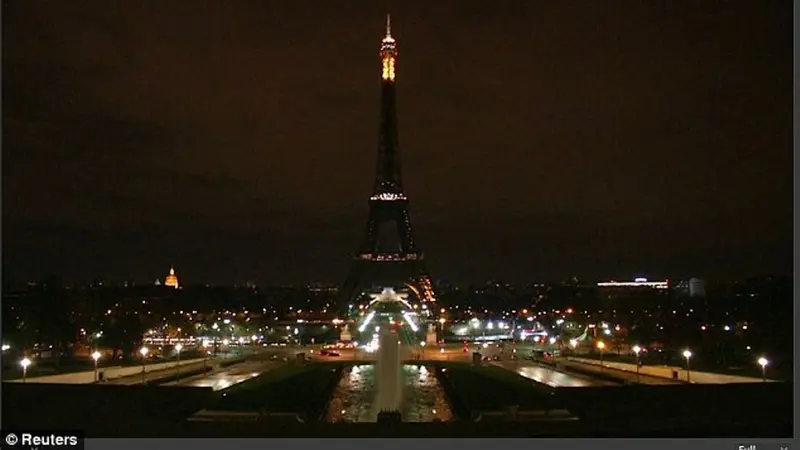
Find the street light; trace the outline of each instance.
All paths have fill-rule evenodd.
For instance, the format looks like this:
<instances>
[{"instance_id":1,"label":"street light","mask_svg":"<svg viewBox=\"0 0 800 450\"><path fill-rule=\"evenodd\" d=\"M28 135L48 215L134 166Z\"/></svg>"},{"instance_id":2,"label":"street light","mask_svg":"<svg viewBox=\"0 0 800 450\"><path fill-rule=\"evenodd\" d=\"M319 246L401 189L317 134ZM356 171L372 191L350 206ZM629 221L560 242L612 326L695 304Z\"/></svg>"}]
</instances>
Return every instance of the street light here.
<instances>
[{"instance_id":1,"label":"street light","mask_svg":"<svg viewBox=\"0 0 800 450\"><path fill-rule=\"evenodd\" d=\"M31 360L26 357L21 360L20 363L23 369L23 383L26 383L27 374L27 370L28 366L32 363Z\"/></svg>"},{"instance_id":2,"label":"street light","mask_svg":"<svg viewBox=\"0 0 800 450\"><path fill-rule=\"evenodd\" d=\"M683 352L684 359L685 358L686 359L687 367L687 382L691 383L690 376L690 359L692 356L692 352L688 349Z\"/></svg>"},{"instance_id":3,"label":"street light","mask_svg":"<svg viewBox=\"0 0 800 450\"><path fill-rule=\"evenodd\" d=\"M426 342L421 340L420 345L422 348L422 359L426 358L425 357L425 350Z\"/></svg>"},{"instance_id":4,"label":"street light","mask_svg":"<svg viewBox=\"0 0 800 450\"><path fill-rule=\"evenodd\" d=\"M604 368L604 350L606 346L604 342L602 341L597 342L597 347L600 353L600 358L601 372Z\"/></svg>"},{"instance_id":5,"label":"street light","mask_svg":"<svg viewBox=\"0 0 800 450\"><path fill-rule=\"evenodd\" d=\"M256 352L256 342L258 339L259 338L255 335L252 335L251 338L252 343L253 347L253 354L257 353Z\"/></svg>"},{"instance_id":6,"label":"street light","mask_svg":"<svg viewBox=\"0 0 800 450\"><path fill-rule=\"evenodd\" d=\"M98 364L98 362L102 355L98 351L94 351L91 355L94 361L94 381L97 382L99 381Z\"/></svg>"},{"instance_id":7,"label":"street light","mask_svg":"<svg viewBox=\"0 0 800 450\"><path fill-rule=\"evenodd\" d=\"M761 366L762 372L762 379L765 383L767 381L766 374L766 368L769 364L769 360L768 360L763 356L758 359L757 363Z\"/></svg>"},{"instance_id":8,"label":"street light","mask_svg":"<svg viewBox=\"0 0 800 450\"><path fill-rule=\"evenodd\" d=\"M146 381L145 379L146 367L146 357L149 351L148 347L142 346L139 351L142 356L142 385L144 385Z\"/></svg>"},{"instance_id":9,"label":"street light","mask_svg":"<svg viewBox=\"0 0 800 450\"><path fill-rule=\"evenodd\" d=\"M636 358L636 366L637 380L637 384L640 384L640 353L642 349L637 345L635 345L632 349L635 354Z\"/></svg>"},{"instance_id":10,"label":"street light","mask_svg":"<svg viewBox=\"0 0 800 450\"><path fill-rule=\"evenodd\" d=\"M204 354L203 363L203 372L204 376L206 375L207 371L207 362L208 356L210 352L207 350L211 343L207 340L203 341L202 345Z\"/></svg>"},{"instance_id":11,"label":"street light","mask_svg":"<svg viewBox=\"0 0 800 450\"><path fill-rule=\"evenodd\" d=\"M180 376L180 354L183 347L182 344L179 343L174 346L176 353L176 374Z\"/></svg>"}]
</instances>

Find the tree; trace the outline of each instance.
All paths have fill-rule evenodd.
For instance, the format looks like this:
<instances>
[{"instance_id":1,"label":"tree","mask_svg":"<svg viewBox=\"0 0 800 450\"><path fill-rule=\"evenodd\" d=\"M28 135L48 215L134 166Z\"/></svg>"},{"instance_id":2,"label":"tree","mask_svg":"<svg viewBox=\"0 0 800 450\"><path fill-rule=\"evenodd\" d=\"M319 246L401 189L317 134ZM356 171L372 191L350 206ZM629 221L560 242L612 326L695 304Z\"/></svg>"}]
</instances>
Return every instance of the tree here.
<instances>
[{"instance_id":1,"label":"tree","mask_svg":"<svg viewBox=\"0 0 800 450\"><path fill-rule=\"evenodd\" d=\"M115 358L120 351L124 355L128 355L134 352L137 345L141 343L142 337L147 328L145 323L141 319L141 315L129 313L116 316L112 316L104 328L101 342L111 347Z\"/></svg>"},{"instance_id":2,"label":"tree","mask_svg":"<svg viewBox=\"0 0 800 450\"><path fill-rule=\"evenodd\" d=\"M56 358L56 364L60 365L68 343L75 342L77 335L77 327L74 320L73 306L62 285L60 277L50 275L45 277L33 297L35 306L37 327L39 331L40 343L52 345Z\"/></svg>"}]
</instances>

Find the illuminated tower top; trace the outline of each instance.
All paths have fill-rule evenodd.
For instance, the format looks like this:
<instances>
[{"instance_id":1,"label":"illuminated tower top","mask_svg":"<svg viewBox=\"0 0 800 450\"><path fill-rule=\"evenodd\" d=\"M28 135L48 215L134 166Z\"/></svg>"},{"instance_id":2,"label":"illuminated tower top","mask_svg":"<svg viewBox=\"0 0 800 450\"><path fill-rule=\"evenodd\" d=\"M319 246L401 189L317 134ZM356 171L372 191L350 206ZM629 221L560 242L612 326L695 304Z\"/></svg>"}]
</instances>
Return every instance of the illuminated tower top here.
<instances>
[{"instance_id":1,"label":"illuminated tower top","mask_svg":"<svg viewBox=\"0 0 800 450\"><path fill-rule=\"evenodd\" d=\"M390 15L387 13L386 28L386 34L381 43L381 51L380 51L382 62L382 79L387 82L394 82L395 78L395 63L397 56L396 41L391 35L391 24Z\"/></svg>"},{"instance_id":2,"label":"illuminated tower top","mask_svg":"<svg viewBox=\"0 0 800 450\"><path fill-rule=\"evenodd\" d=\"M395 80L397 51L395 39L391 36L391 25L390 16L387 13L385 35L381 42L380 54L382 63L381 101L381 112L379 146L376 176L372 201L385 201L406 200L403 190L398 146L397 121L395 107L396 85Z\"/></svg>"},{"instance_id":3,"label":"illuminated tower top","mask_svg":"<svg viewBox=\"0 0 800 450\"><path fill-rule=\"evenodd\" d=\"M171 267L168 275L165 280L164 285L178 289L179 285L178 284L178 279L176 275L173 267Z\"/></svg>"}]
</instances>

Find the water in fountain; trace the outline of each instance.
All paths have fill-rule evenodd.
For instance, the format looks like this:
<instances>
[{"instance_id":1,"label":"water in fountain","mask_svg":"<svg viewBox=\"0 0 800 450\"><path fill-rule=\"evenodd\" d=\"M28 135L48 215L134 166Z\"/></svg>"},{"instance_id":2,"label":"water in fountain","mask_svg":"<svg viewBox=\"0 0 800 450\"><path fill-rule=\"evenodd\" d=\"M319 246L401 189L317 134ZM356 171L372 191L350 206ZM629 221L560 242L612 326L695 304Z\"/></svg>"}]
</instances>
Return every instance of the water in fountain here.
<instances>
[{"instance_id":1,"label":"water in fountain","mask_svg":"<svg viewBox=\"0 0 800 450\"><path fill-rule=\"evenodd\" d=\"M377 389L376 397L374 405L375 412L380 420L382 413L399 413L402 400L402 387L403 383L401 374L402 364L398 336L387 329L382 329L380 335L380 345L378 350L377 361L375 366Z\"/></svg>"},{"instance_id":2,"label":"water in fountain","mask_svg":"<svg viewBox=\"0 0 800 450\"><path fill-rule=\"evenodd\" d=\"M398 294L388 287L380 293L372 295L371 311L358 330L362 333L369 327L375 327L377 345L367 345L369 353L377 349L375 365L357 365L345 371L331 399L326 418L330 422L398 422L402 418L410 422L448 421L453 418L441 387L432 371L417 365L403 365L404 358L398 335L393 332L395 323L393 317L403 316L403 320L409 321L404 312L413 310L405 300L406 294ZM389 316L388 324L384 321Z\"/></svg>"},{"instance_id":3,"label":"water in fountain","mask_svg":"<svg viewBox=\"0 0 800 450\"><path fill-rule=\"evenodd\" d=\"M377 422L377 413L374 402L377 398L377 388L375 366L371 364L353 366L345 371L332 397L325 420L332 423L341 422ZM417 422L448 421L452 420L452 413L443 390L439 384L432 369L419 365L405 364L401 369L403 385L401 406L402 420L406 422Z\"/></svg>"}]
</instances>

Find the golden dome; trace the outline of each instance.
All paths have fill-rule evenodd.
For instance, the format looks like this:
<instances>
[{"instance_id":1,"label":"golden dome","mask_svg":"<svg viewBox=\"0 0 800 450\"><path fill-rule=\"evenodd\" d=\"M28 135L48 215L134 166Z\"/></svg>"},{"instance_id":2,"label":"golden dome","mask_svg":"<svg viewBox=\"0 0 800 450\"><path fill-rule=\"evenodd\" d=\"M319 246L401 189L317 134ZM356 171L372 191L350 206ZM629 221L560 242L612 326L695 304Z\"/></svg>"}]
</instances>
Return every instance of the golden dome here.
<instances>
[{"instance_id":1,"label":"golden dome","mask_svg":"<svg viewBox=\"0 0 800 450\"><path fill-rule=\"evenodd\" d=\"M173 267L171 267L169 273L169 274L166 278L164 284L166 286L172 287L176 289L178 288L178 279L175 273L175 271Z\"/></svg>"}]
</instances>

